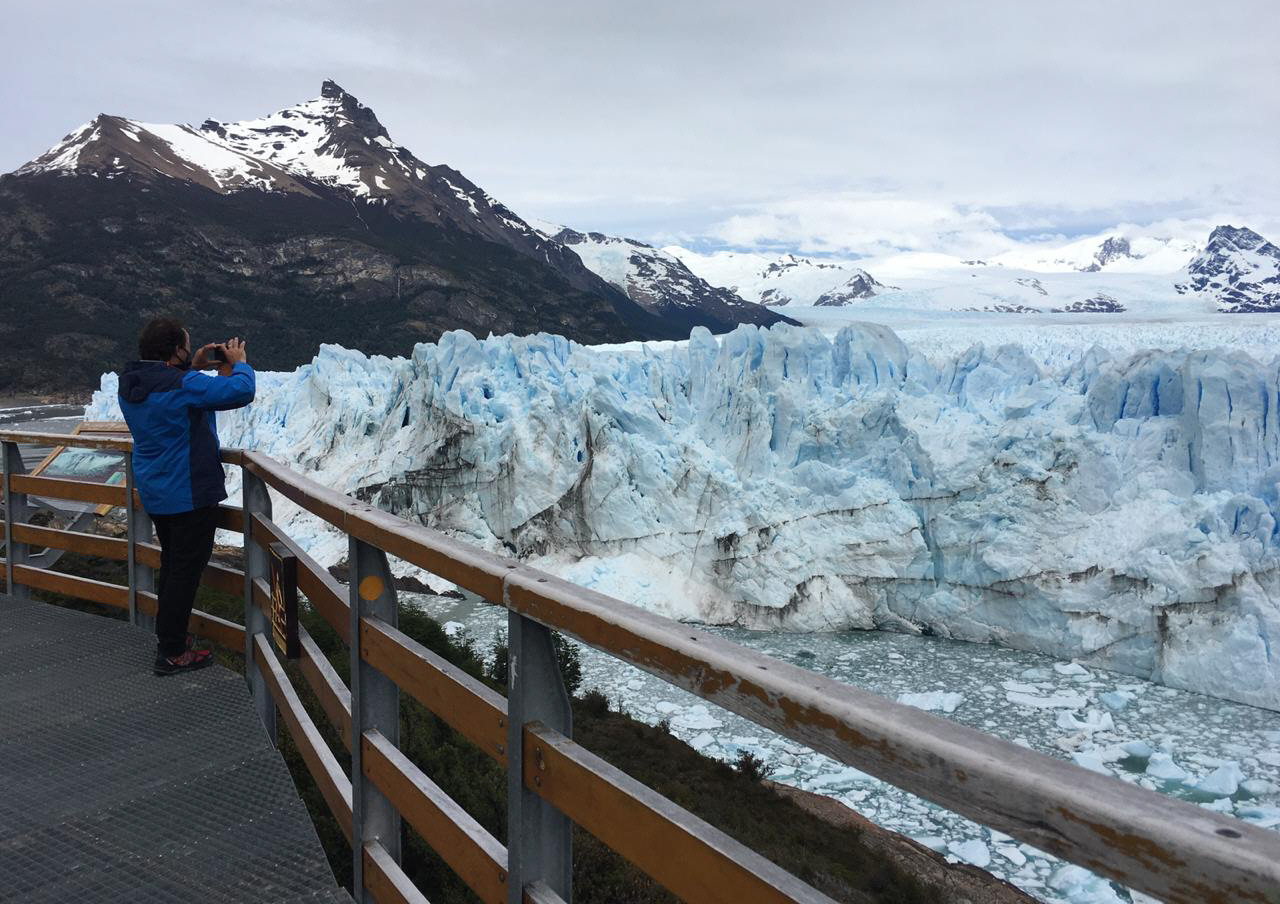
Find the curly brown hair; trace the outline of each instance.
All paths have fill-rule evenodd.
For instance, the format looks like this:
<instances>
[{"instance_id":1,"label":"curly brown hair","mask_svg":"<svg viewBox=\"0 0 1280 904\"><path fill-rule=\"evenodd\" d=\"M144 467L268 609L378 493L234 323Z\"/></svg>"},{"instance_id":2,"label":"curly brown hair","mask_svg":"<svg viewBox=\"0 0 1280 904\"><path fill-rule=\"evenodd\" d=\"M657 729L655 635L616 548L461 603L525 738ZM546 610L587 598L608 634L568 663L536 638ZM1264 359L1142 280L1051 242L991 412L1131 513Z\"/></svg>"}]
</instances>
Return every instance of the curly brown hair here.
<instances>
[{"instance_id":1,"label":"curly brown hair","mask_svg":"<svg viewBox=\"0 0 1280 904\"><path fill-rule=\"evenodd\" d=\"M184 346L187 338L186 331L179 321L170 317L157 317L148 322L140 333L138 347L140 360L167 361L175 354L177 349Z\"/></svg>"}]
</instances>

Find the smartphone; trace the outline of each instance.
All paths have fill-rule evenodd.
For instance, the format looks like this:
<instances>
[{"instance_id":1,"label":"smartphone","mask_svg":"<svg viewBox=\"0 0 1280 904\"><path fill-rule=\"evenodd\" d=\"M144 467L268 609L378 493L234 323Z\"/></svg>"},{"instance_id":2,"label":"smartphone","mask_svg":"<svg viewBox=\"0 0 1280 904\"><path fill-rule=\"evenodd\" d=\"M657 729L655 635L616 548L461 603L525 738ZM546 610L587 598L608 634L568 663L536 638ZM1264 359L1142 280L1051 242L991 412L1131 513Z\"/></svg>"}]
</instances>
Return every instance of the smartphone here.
<instances>
[{"instance_id":1,"label":"smartphone","mask_svg":"<svg viewBox=\"0 0 1280 904\"><path fill-rule=\"evenodd\" d=\"M209 350L207 358L210 363L219 364L224 364L227 360L223 347L219 346L215 346Z\"/></svg>"}]
</instances>

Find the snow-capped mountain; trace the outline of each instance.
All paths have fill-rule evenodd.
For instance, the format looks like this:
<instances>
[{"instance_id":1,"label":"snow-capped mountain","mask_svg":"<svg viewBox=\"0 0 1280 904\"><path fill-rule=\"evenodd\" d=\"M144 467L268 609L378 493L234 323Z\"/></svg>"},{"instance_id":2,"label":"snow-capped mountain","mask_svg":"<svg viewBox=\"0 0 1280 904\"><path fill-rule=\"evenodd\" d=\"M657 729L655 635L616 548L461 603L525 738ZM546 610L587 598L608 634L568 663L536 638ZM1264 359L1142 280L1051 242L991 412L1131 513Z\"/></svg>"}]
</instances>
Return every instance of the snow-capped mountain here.
<instances>
[{"instance_id":1,"label":"snow-capped mountain","mask_svg":"<svg viewBox=\"0 0 1280 904\"><path fill-rule=\"evenodd\" d=\"M852 275L842 283L818 297L812 304L817 307L838 307L848 305L860 300L870 298L886 290L885 286L876 280L864 270L856 269Z\"/></svg>"},{"instance_id":2,"label":"snow-capped mountain","mask_svg":"<svg viewBox=\"0 0 1280 904\"><path fill-rule=\"evenodd\" d=\"M1162 349L1105 349L1087 340L1043 363L1019 343L932 351L881 326L858 324L826 337L815 329L741 327L718 340L703 330L667 347L586 347L552 336L476 338L458 331L391 361L326 345L315 362L292 373L262 375L256 405L219 419L225 440L294 462L323 484L558 572L565 577L671 616L703 622L806 631L882 628L993 643L1069 658L1268 708L1280 706L1280 548L1274 462L1280 459L1280 360L1196 344L1196 325ZM346 539L285 502L276 518L326 565L346 556ZM114 416L116 395L111 375L88 413L93 418Z\"/></svg>"},{"instance_id":3,"label":"snow-capped mountain","mask_svg":"<svg viewBox=\"0 0 1280 904\"><path fill-rule=\"evenodd\" d=\"M1224 225L1214 229L1204 250L1191 261L1177 287L1179 292L1207 295L1215 299L1219 310L1227 313L1280 312L1280 249L1253 230Z\"/></svg>"},{"instance_id":4,"label":"snow-capped mountain","mask_svg":"<svg viewBox=\"0 0 1280 904\"><path fill-rule=\"evenodd\" d=\"M413 342L459 327L478 333L551 331L588 342L687 337L687 327L657 318L589 270L575 254L541 236L515 214L449 166L425 164L391 138L372 111L333 82L324 82L320 97L259 119L195 126L158 124L108 115L99 116L26 165L0 179L0 320L30 324L0 363L0 387L73 388L130 355L139 320L153 311L169 311L188 320L200 338L241 331L253 339L258 363L289 368L309 358L323 341L337 341L373 352L407 352Z\"/></svg>"},{"instance_id":5,"label":"snow-capped mountain","mask_svg":"<svg viewBox=\"0 0 1280 904\"><path fill-rule=\"evenodd\" d=\"M748 252L718 251L702 254L673 244L661 250L680 260L694 272L713 285L726 287L748 300L773 307L840 306L871 297L888 289L864 270L846 262L816 260L791 254L778 257Z\"/></svg>"},{"instance_id":6,"label":"snow-capped mountain","mask_svg":"<svg viewBox=\"0 0 1280 904\"><path fill-rule=\"evenodd\" d=\"M1085 237L1065 242L1032 242L983 260L959 262L964 264L1001 267L1047 273L1055 272L1170 273L1181 269L1197 250L1196 243L1183 237L1148 234L1135 229Z\"/></svg>"},{"instance_id":7,"label":"snow-capped mountain","mask_svg":"<svg viewBox=\"0 0 1280 904\"><path fill-rule=\"evenodd\" d=\"M745 301L731 290L713 286L693 273L677 258L663 251L633 239L608 236L598 232L581 232L545 221L531 220L532 225L546 238L566 247L579 256L587 268L623 291L631 300L667 321L689 326L704 326L720 333L741 322L765 326L789 320L761 305Z\"/></svg>"}]
</instances>

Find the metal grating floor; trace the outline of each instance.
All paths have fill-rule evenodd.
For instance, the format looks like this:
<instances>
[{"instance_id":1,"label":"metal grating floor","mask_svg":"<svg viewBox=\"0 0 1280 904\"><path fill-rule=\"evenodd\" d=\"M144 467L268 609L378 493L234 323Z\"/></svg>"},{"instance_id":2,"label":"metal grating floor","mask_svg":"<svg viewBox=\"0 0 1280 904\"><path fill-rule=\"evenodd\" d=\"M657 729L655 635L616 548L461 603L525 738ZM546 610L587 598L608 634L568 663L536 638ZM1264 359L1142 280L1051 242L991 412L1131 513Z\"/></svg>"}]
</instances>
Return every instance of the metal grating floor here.
<instances>
[{"instance_id":1,"label":"metal grating floor","mask_svg":"<svg viewBox=\"0 0 1280 904\"><path fill-rule=\"evenodd\" d=\"M183 902L293 904L352 901L336 884L312 825L283 760L271 745L253 709L242 678L218 666L188 675L153 677L154 637L123 622L0 595L0 902L102 904L109 902Z\"/></svg>"}]
</instances>

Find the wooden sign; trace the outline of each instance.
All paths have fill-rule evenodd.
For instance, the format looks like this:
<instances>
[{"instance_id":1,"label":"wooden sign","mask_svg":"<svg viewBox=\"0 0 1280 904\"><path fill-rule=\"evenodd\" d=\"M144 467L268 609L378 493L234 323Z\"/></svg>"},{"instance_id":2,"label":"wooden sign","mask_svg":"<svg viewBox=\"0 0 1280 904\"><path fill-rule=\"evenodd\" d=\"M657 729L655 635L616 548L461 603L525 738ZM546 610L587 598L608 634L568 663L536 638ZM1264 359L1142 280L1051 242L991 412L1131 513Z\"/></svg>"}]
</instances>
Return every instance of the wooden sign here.
<instances>
[{"instance_id":1,"label":"wooden sign","mask_svg":"<svg viewBox=\"0 0 1280 904\"><path fill-rule=\"evenodd\" d=\"M276 542L269 545L271 588L271 606L270 617L273 641L278 651L287 659L297 659L300 655L297 596L297 560L284 543Z\"/></svg>"}]
</instances>

